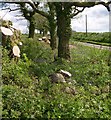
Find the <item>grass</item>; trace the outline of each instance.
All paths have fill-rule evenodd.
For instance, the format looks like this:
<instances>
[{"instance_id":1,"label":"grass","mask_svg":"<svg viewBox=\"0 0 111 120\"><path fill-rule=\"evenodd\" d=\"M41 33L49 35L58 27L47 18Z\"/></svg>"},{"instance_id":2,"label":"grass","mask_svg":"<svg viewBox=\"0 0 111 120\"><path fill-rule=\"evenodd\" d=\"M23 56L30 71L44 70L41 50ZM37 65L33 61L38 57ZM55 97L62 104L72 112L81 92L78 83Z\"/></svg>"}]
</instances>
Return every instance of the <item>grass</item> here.
<instances>
[{"instance_id":1,"label":"grass","mask_svg":"<svg viewBox=\"0 0 111 120\"><path fill-rule=\"evenodd\" d=\"M111 84L111 76L109 72L110 68L108 65L110 52L107 50L102 50L81 45L76 42L74 44L74 48L70 49L71 55L71 60L72 61L68 62L62 59L54 62L53 56L55 51L52 51L49 45L45 43L37 41L37 36L34 40L23 37L23 45L21 49L21 58L17 64L14 64L14 61L10 60L7 55L9 51L3 50L3 66L2 79L4 84L3 87L3 117L6 118L10 117L11 118L37 118L35 117L51 119L58 118L56 119L67 118L65 119L74 118L98 118L96 119L103 118L111 118L110 114L111 102L109 91L109 84ZM50 83L50 79L47 77L52 73L54 73L61 69L68 71L72 74L72 78L71 76L72 84L75 80L77 82L71 85L68 84L54 84ZM77 94L74 95L65 93L63 90L66 86L75 87Z\"/></svg>"},{"instance_id":2,"label":"grass","mask_svg":"<svg viewBox=\"0 0 111 120\"><path fill-rule=\"evenodd\" d=\"M85 42L90 43L100 45L107 46L111 46L111 43L104 43L91 41L87 41Z\"/></svg>"},{"instance_id":3,"label":"grass","mask_svg":"<svg viewBox=\"0 0 111 120\"><path fill-rule=\"evenodd\" d=\"M80 41L83 42L89 43L93 44L106 46L111 46L111 44L109 43L96 42L92 41Z\"/></svg>"},{"instance_id":4,"label":"grass","mask_svg":"<svg viewBox=\"0 0 111 120\"><path fill-rule=\"evenodd\" d=\"M89 71L93 71L94 73L98 73L98 74L100 73L101 75L104 74L105 69L108 73L109 68L107 64L110 52L106 50L101 50L94 48L88 47L81 45L77 45L77 43L75 44L76 48L74 50L73 48L71 52L72 56L72 60L73 58L74 60L73 59L74 63L73 65L75 65L79 67L80 67L79 71L83 71L83 75L84 73L86 76L86 72L88 76L88 74ZM93 76L95 80L96 78L97 80L96 76ZM102 67L102 65L104 67L104 71ZM91 76L91 74L89 74L90 78ZM92 75L96 75L94 74L92 73Z\"/></svg>"}]
</instances>

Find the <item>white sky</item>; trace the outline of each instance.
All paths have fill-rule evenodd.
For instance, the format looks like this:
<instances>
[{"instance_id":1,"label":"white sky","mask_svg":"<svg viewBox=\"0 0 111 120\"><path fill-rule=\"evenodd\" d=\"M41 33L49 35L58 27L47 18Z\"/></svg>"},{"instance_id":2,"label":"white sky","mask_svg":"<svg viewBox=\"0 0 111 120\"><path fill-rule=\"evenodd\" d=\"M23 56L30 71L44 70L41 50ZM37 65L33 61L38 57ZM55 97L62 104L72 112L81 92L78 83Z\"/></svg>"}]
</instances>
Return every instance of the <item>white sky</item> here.
<instances>
[{"instance_id":1,"label":"white sky","mask_svg":"<svg viewBox=\"0 0 111 120\"><path fill-rule=\"evenodd\" d=\"M71 23L72 29L78 31L84 32L86 29L86 21L85 23L86 17L85 17L87 14L87 20L88 32L109 32L109 13L105 7L101 5L97 5L97 6L91 8L87 8L83 11L81 15L77 15L81 17L77 19L73 19Z\"/></svg>"},{"instance_id":2,"label":"white sky","mask_svg":"<svg viewBox=\"0 0 111 120\"><path fill-rule=\"evenodd\" d=\"M97 6L90 8L86 8L82 13L77 16L77 17L80 16L80 17L75 19L75 18L71 21L71 25L72 29L78 32L85 32L85 15L87 15L88 27L88 32L109 32L109 13L105 7L101 5L97 5ZM10 13L6 11L0 11L0 16L4 18L3 19L11 20L12 21L15 28L19 29L24 33L28 32L27 24L29 23L25 20L19 20L18 17L14 17L16 14L16 12Z\"/></svg>"}]
</instances>

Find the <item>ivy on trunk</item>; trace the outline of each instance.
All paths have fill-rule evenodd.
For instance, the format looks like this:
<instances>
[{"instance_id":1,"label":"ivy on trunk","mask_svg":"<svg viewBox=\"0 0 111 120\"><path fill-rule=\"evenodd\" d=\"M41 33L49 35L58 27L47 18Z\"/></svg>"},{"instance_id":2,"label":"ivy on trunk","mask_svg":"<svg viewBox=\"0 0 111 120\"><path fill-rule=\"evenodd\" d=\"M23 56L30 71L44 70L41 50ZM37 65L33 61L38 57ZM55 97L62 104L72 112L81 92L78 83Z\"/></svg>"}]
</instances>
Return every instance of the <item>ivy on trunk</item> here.
<instances>
[{"instance_id":1,"label":"ivy on trunk","mask_svg":"<svg viewBox=\"0 0 111 120\"><path fill-rule=\"evenodd\" d=\"M65 5L61 5L62 3L60 5L60 3L56 5L57 22L57 28L58 26L57 30L57 34L59 39L58 48L58 56L59 58L63 58L69 60L70 58L69 41L71 36L71 27L70 23L71 25L71 20L69 14L70 16L70 13L71 9L67 7L66 8L66 3Z\"/></svg>"},{"instance_id":2,"label":"ivy on trunk","mask_svg":"<svg viewBox=\"0 0 111 120\"><path fill-rule=\"evenodd\" d=\"M30 18L29 22L30 20L29 31L29 38L34 38L35 26L35 19L33 18L34 17Z\"/></svg>"},{"instance_id":3,"label":"ivy on trunk","mask_svg":"<svg viewBox=\"0 0 111 120\"><path fill-rule=\"evenodd\" d=\"M50 45L53 51L55 49L57 45L56 34L56 26L55 22L53 18L49 18L48 21L49 19L49 27L50 25L49 29L51 40L50 41Z\"/></svg>"},{"instance_id":4,"label":"ivy on trunk","mask_svg":"<svg viewBox=\"0 0 111 120\"><path fill-rule=\"evenodd\" d=\"M47 17L49 22L49 29L51 40L50 41L50 45L52 49L52 50L56 49L57 45L56 34L56 20L54 19L55 17L55 7L53 3L48 3L50 11L49 12L49 16Z\"/></svg>"}]
</instances>

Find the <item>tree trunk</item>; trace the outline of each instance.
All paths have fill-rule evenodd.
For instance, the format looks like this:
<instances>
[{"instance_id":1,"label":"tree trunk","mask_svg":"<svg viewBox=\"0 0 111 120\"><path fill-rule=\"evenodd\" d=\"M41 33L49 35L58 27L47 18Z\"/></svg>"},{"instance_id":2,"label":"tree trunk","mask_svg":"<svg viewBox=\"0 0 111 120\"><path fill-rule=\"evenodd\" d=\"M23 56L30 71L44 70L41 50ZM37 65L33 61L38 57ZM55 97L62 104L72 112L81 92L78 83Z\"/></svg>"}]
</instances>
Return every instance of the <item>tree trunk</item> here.
<instances>
[{"instance_id":1,"label":"tree trunk","mask_svg":"<svg viewBox=\"0 0 111 120\"><path fill-rule=\"evenodd\" d=\"M70 8L68 9L67 7L67 9L61 5L59 5L56 10L57 14L57 28L58 26L57 30L57 34L59 39L58 48L58 56L59 58L63 58L69 60L70 58L69 44L69 40L71 36L71 28L70 23L71 25L71 20L69 16L70 14Z\"/></svg>"},{"instance_id":2,"label":"tree trunk","mask_svg":"<svg viewBox=\"0 0 111 120\"><path fill-rule=\"evenodd\" d=\"M49 30L51 39L50 40L50 45L52 49L52 50L56 49L57 45L56 34L56 24L54 20L54 18L50 18L49 21L49 28L50 26Z\"/></svg>"},{"instance_id":3,"label":"tree trunk","mask_svg":"<svg viewBox=\"0 0 111 120\"><path fill-rule=\"evenodd\" d=\"M40 34L42 34L42 31L40 29Z\"/></svg>"},{"instance_id":4,"label":"tree trunk","mask_svg":"<svg viewBox=\"0 0 111 120\"><path fill-rule=\"evenodd\" d=\"M52 49L52 50L56 49L57 45L56 34L56 20L54 19L55 17L55 7L53 3L48 3L50 10L49 12L50 16L48 17L49 25L49 30L51 39L50 40L50 45Z\"/></svg>"},{"instance_id":5,"label":"tree trunk","mask_svg":"<svg viewBox=\"0 0 111 120\"><path fill-rule=\"evenodd\" d=\"M35 22L33 18L32 18L28 21L30 22L29 29L29 38L34 38L35 28Z\"/></svg>"},{"instance_id":6,"label":"tree trunk","mask_svg":"<svg viewBox=\"0 0 111 120\"><path fill-rule=\"evenodd\" d=\"M5 36L2 32L2 43L3 47L6 47L6 34Z\"/></svg>"}]
</instances>

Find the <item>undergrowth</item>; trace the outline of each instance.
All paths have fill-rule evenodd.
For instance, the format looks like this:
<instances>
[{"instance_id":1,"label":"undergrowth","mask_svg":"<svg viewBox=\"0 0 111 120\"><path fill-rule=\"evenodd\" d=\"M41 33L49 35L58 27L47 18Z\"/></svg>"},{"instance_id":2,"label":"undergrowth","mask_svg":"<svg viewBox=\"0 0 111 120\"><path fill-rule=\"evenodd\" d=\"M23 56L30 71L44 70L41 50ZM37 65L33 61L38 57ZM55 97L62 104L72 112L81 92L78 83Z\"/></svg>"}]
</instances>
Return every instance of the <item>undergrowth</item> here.
<instances>
[{"instance_id":1,"label":"undergrowth","mask_svg":"<svg viewBox=\"0 0 111 120\"><path fill-rule=\"evenodd\" d=\"M110 112L111 104L110 93L109 93L111 81L111 77L109 72L110 66L109 68L108 63L109 51L105 50L101 50L80 45L74 44L74 48L70 50L71 52L71 61L69 62L64 60L59 59L56 61L54 61L54 55L57 51L52 51L49 45L43 42L37 41L37 38L33 39L29 39L26 37L23 38L23 45L21 48L21 57L17 63L12 59L9 58L7 49L3 49L2 54L3 54L2 61L2 83L3 81L2 90L2 118L22 118L26 119L27 118L50 119L54 119L54 118L58 119L81 118L106 118L111 119ZM72 74L71 80L77 82L73 85L78 93L74 95L65 93L62 89L66 86L70 86L66 84L52 84L48 76L52 73L56 72L61 69L68 71Z\"/></svg>"}]
</instances>

